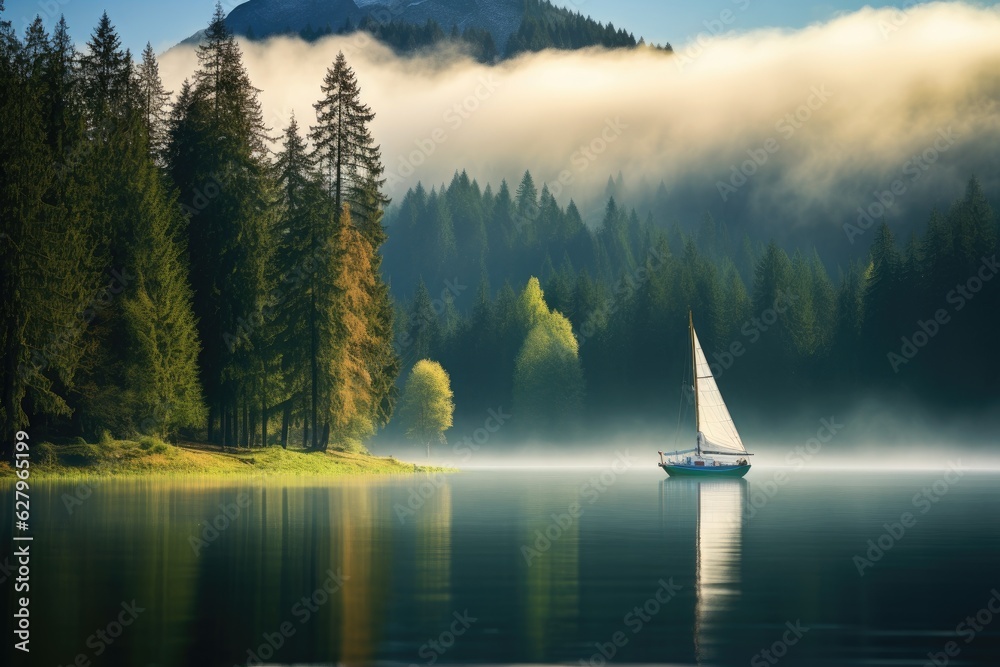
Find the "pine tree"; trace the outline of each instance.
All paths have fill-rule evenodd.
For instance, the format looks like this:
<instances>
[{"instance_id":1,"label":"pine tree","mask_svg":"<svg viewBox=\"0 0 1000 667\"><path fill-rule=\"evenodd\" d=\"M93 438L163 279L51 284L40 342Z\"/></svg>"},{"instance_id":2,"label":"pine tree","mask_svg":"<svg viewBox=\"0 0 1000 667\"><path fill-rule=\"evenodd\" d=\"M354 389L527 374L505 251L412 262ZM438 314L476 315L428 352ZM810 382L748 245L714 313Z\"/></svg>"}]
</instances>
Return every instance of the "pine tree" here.
<instances>
[{"instance_id":1,"label":"pine tree","mask_svg":"<svg viewBox=\"0 0 1000 667\"><path fill-rule=\"evenodd\" d=\"M45 73L45 94L42 104L46 127L47 143L55 155L60 156L65 155L83 135L82 123L75 108L80 81L77 53L69 35L65 18L61 17L54 30L50 44Z\"/></svg>"},{"instance_id":2,"label":"pine tree","mask_svg":"<svg viewBox=\"0 0 1000 667\"><path fill-rule=\"evenodd\" d=\"M370 248L361 233L352 226L349 206L345 205L340 216L336 239L338 261L333 279L335 298L332 312L328 315L332 321L332 342L328 357L323 357L322 373L329 378L329 395L319 397L326 408L323 418L322 435L313 443L316 449L327 449L332 434L341 447L373 434L376 426L373 419L379 398L375 393L376 386L368 363L370 349L375 344L373 331L369 325L368 318L374 307L373 298L378 277L371 262Z\"/></svg>"},{"instance_id":3,"label":"pine tree","mask_svg":"<svg viewBox=\"0 0 1000 667\"><path fill-rule=\"evenodd\" d=\"M813 329L817 351L829 352L835 326L836 300L836 292L818 252L814 249L811 265L812 299L812 304L815 321Z\"/></svg>"},{"instance_id":4,"label":"pine tree","mask_svg":"<svg viewBox=\"0 0 1000 667\"><path fill-rule=\"evenodd\" d=\"M127 50L122 51L120 39L106 12L104 12L90 40L87 44L88 50L80 59L82 79L82 93L93 120L98 123L110 118L118 117L127 111L132 75L131 57Z\"/></svg>"},{"instance_id":5,"label":"pine tree","mask_svg":"<svg viewBox=\"0 0 1000 667\"><path fill-rule=\"evenodd\" d=\"M46 56L50 49L50 40L40 16L36 17L26 30L21 55L24 67L24 72L28 80L38 92L41 92L41 84L43 77Z\"/></svg>"},{"instance_id":6,"label":"pine tree","mask_svg":"<svg viewBox=\"0 0 1000 667\"><path fill-rule=\"evenodd\" d=\"M744 283L734 264L730 260L725 266L722 277L725 287L724 324L725 328L723 332L722 339L726 341L733 341L738 340L742 326L751 316L751 309L750 300Z\"/></svg>"},{"instance_id":7,"label":"pine tree","mask_svg":"<svg viewBox=\"0 0 1000 667\"><path fill-rule=\"evenodd\" d=\"M984 257L996 251L997 243L997 234L996 221L991 207L976 177L972 177L967 185L964 197L956 205L952 213L953 223L956 230L957 249L966 271L972 271L981 263Z\"/></svg>"},{"instance_id":8,"label":"pine tree","mask_svg":"<svg viewBox=\"0 0 1000 667\"><path fill-rule=\"evenodd\" d=\"M493 210L488 229L488 246L497 254L508 251L513 247L516 232L514 206L506 180L503 180L494 200Z\"/></svg>"},{"instance_id":9,"label":"pine tree","mask_svg":"<svg viewBox=\"0 0 1000 667\"><path fill-rule=\"evenodd\" d=\"M863 336L868 342L872 352L866 356L871 362L873 368L883 369L885 350L892 349L896 341L896 315L900 309L899 289L900 257L895 245L895 239L888 225L883 222L877 230L873 244L870 250L870 260L864 277L863 296Z\"/></svg>"},{"instance_id":10,"label":"pine tree","mask_svg":"<svg viewBox=\"0 0 1000 667\"><path fill-rule=\"evenodd\" d=\"M538 198L538 190L529 171L525 171L517 190L516 197L514 223L514 233L523 244L529 246L533 245L538 236L537 225L540 212Z\"/></svg>"},{"instance_id":11,"label":"pine tree","mask_svg":"<svg viewBox=\"0 0 1000 667\"><path fill-rule=\"evenodd\" d=\"M393 320L388 291L379 274L379 249L386 238L381 219L387 200L381 193L384 169L379 146L374 141L369 126L375 115L361 100L361 92L354 73L341 51L325 75L321 90L323 96L315 105L318 123L310 129L315 161L331 204L329 228L334 235L337 258L333 313L336 330L331 342L335 362L331 368L333 386L327 400L321 400L320 383L320 359L326 354L319 346L318 318L311 317L311 400L312 448L325 449L331 430L338 441L366 436L389 419L399 365L392 348Z\"/></svg>"},{"instance_id":12,"label":"pine tree","mask_svg":"<svg viewBox=\"0 0 1000 667\"><path fill-rule=\"evenodd\" d=\"M861 280L857 267L852 263L841 277L836 299L835 321L833 336L833 348L831 356L837 375L851 383L856 381L859 365L856 353L863 320L863 300Z\"/></svg>"},{"instance_id":13,"label":"pine tree","mask_svg":"<svg viewBox=\"0 0 1000 667\"><path fill-rule=\"evenodd\" d=\"M297 121L293 116L276 163L277 179L281 197L281 210L276 237L277 245L274 260L275 281L282 294L281 304L276 308L275 325L278 333L275 344L281 356L283 395L280 401L283 411L281 443L287 446L290 423L294 416L307 417L310 391L311 369L310 344L313 298L318 288L317 280L332 275L335 257L332 238L316 239L317 235L323 233L328 202L303 139L300 135Z\"/></svg>"},{"instance_id":14,"label":"pine tree","mask_svg":"<svg viewBox=\"0 0 1000 667\"><path fill-rule=\"evenodd\" d=\"M635 265L628 233L628 223L624 212L618 205L613 197L608 200L605 210L605 214L599 234L602 245L607 252L608 264L606 268L607 274L616 278L625 272L631 272Z\"/></svg>"},{"instance_id":15,"label":"pine tree","mask_svg":"<svg viewBox=\"0 0 1000 667\"><path fill-rule=\"evenodd\" d=\"M406 334L404 340L406 344L401 351L404 364L404 368L409 368L418 360L435 356L441 339L440 324L437 315L434 311L429 292L422 278L418 283L413 299L408 312Z\"/></svg>"},{"instance_id":16,"label":"pine tree","mask_svg":"<svg viewBox=\"0 0 1000 667\"><path fill-rule=\"evenodd\" d=\"M198 51L199 67L192 85L183 86L170 120L169 172L180 193L180 203L188 218L188 245L195 310L203 346L199 361L208 407L208 436L224 445L248 444L251 438L250 409L266 414L267 406L260 404L267 381L267 338L260 330L273 324L264 315L268 300L275 192L268 156L267 135L257 94L245 70L240 49L225 24L222 8L219 4Z\"/></svg>"},{"instance_id":17,"label":"pine tree","mask_svg":"<svg viewBox=\"0 0 1000 667\"><path fill-rule=\"evenodd\" d=\"M788 287L793 307L788 308L786 312L786 320L794 342L796 351L799 357L809 357L814 353L816 348L815 315L813 303L813 283L811 267L800 251L796 251L792 259L790 281Z\"/></svg>"},{"instance_id":18,"label":"pine tree","mask_svg":"<svg viewBox=\"0 0 1000 667\"><path fill-rule=\"evenodd\" d=\"M129 341L125 349L125 404L132 410L138 430L166 437L180 428L199 426L205 415L197 363L200 346L192 305L192 294L188 281L180 218L175 202L164 193L159 173L151 158L144 154L138 159L132 178L131 210L121 211L138 223L129 265L135 277L135 284L123 297L123 318Z\"/></svg>"},{"instance_id":19,"label":"pine tree","mask_svg":"<svg viewBox=\"0 0 1000 667\"><path fill-rule=\"evenodd\" d=\"M148 137L151 154L162 164L167 138L168 103L172 93L164 89L159 73L159 68L152 45L148 42L142 54L142 60L137 69L137 90L139 109Z\"/></svg>"},{"instance_id":20,"label":"pine tree","mask_svg":"<svg viewBox=\"0 0 1000 667\"><path fill-rule=\"evenodd\" d=\"M772 241L766 247L756 266L751 300L753 314L764 326L754 326L755 335L748 340L754 346L746 364L751 375L766 374L777 365L787 370L775 382L777 389L793 391L795 380L793 374L797 360L795 334L790 326L789 312L799 306L798 302L792 300L793 294L791 287L793 276L791 263L786 253ZM763 324L765 315L773 315L773 320ZM783 308L785 313L777 312Z\"/></svg>"}]
</instances>

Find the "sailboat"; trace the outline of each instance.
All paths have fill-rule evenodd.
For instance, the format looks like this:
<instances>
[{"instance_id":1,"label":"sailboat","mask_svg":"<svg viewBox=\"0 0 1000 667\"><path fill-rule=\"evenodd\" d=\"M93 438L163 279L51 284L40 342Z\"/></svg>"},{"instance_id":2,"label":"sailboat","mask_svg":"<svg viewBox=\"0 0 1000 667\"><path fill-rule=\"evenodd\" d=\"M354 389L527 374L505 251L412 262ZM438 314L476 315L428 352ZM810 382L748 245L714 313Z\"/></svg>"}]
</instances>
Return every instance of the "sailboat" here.
<instances>
[{"instance_id":1,"label":"sailboat","mask_svg":"<svg viewBox=\"0 0 1000 667\"><path fill-rule=\"evenodd\" d=\"M694 328L692 315L689 310L689 324L692 352L693 380L697 436L695 448L665 453L661 451L659 465L669 476L708 476L743 477L751 467L746 457L751 455L745 447L719 390Z\"/></svg>"}]
</instances>

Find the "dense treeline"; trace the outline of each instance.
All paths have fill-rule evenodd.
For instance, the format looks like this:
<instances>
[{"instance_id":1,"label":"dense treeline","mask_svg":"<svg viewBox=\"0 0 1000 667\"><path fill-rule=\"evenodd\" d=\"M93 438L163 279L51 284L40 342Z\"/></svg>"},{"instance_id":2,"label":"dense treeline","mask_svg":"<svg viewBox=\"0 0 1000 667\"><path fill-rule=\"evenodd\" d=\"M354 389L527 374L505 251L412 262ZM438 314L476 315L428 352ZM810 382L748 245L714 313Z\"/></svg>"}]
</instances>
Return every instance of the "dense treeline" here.
<instances>
[{"instance_id":1,"label":"dense treeline","mask_svg":"<svg viewBox=\"0 0 1000 667\"><path fill-rule=\"evenodd\" d=\"M421 50L442 46L448 44L455 46L481 63L491 63L497 60L499 52L491 33L487 30L470 26L461 31L454 24L448 32L436 21L429 19L422 24L415 24L393 20L381 22L368 14L356 24L349 18L338 30L328 25L319 29L309 26L295 33L305 41L313 42L333 34L347 35L362 31L366 32L399 54L411 54ZM257 39L255 34L251 29L246 36L250 39Z\"/></svg>"},{"instance_id":2,"label":"dense treeline","mask_svg":"<svg viewBox=\"0 0 1000 667\"><path fill-rule=\"evenodd\" d=\"M525 14L517 31L509 38L505 52L508 58L523 52L534 52L550 49L571 50L599 46L611 49L622 48L634 48L646 43L641 40L637 42L633 34L621 29L616 29L612 23L605 25L579 13L556 7L548 0L525 0ZM668 44L659 48L666 51L672 51L672 47Z\"/></svg>"},{"instance_id":3,"label":"dense treeline","mask_svg":"<svg viewBox=\"0 0 1000 667\"><path fill-rule=\"evenodd\" d=\"M397 21L391 21L387 23L380 23L370 16L366 16L359 24L357 29L367 31L377 39L393 48L398 53L412 53L418 50L436 46L447 42L459 46L480 62L493 63L498 57L498 50L491 33L484 29L469 26L460 32L457 26L453 25L447 34L439 24L429 18L423 25L415 25ZM347 25L343 32L352 32L351 28Z\"/></svg>"},{"instance_id":4,"label":"dense treeline","mask_svg":"<svg viewBox=\"0 0 1000 667\"><path fill-rule=\"evenodd\" d=\"M342 26L306 27L295 34L307 41L315 41L332 34L352 34L358 31L366 31L401 55L448 44L456 46L480 62L491 63L502 57L509 58L525 52L536 52L548 49L571 50L593 47L602 47L610 49L646 46L644 39L636 40L633 34L622 29L616 29L612 23L603 24L579 13L552 5L548 0L525 0L523 17L517 30L508 39L506 44L497 45L489 30L470 26L460 31L455 24L448 30L432 19L428 19L422 24L414 24L396 20L380 21L370 14L361 19L356 25L349 17ZM668 52L672 51L671 45L667 44L656 48ZM257 35L250 29L246 36L250 39L256 39Z\"/></svg>"},{"instance_id":5,"label":"dense treeline","mask_svg":"<svg viewBox=\"0 0 1000 667\"><path fill-rule=\"evenodd\" d=\"M947 213L932 212L924 235L900 245L886 224L863 231L874 239L869 256L829 273L814 248L789 253L777 246L733 241L726 227L707 216L690 234L675 227L666 231L650 214L643 218L609 199L602 224L591 230L583 223L573 201L561 208L546 187L539 192L528 172L512 196L506 183L483 189L463 172L440 190L417 187L406 194L390 221L385 267L401 304L397 339L405 366L425 356L440 360L451 375L459 421L474 425L492 408L518 404L514 375L526 331L518 315L517 292L533 275L541 277L545 303L571 321L584 376L586 414L598 421L610 416L664 416L666 405L676 405L680 383L690 363L686 313L691 307L702 343L728 396L739 397L743 406L773 409L800 400L856 400L865 394L903 394L944 404L982 405L996 400L1000 352L993 343L999 319L1000 281L990 281L996 273L997 221L975 178ZM553 377L553 387L567 386Z\"/></svg>"},{"instance_id":6,"label":"dense treeline","mask_svg":"<svg viewBox=\"0 0 1000 667\"><path fill-rule=\"evenodd\" d=\"M531 173L527 171L513 193L505 180L495 192L490 184L484 189L464 172L455 174L449 186L427 192L421 183L405 194L391 220L392 237L384 250L397 295L409 298L414 285L422 278L436 293L445 288L462 306L471 303L472 291L450 286L456 276L467 282L484 276L498 286L508 279L519 285L540 272L545 278L556 269L572 275L583 269L592 277L607 284L654 251L661 239L652 223L642 224L636 212L619 206L612 197L608 202L601 228L595 233L588 229L574 201L561 208L545 183L540 192Z\"/></svg>"},{"instance_id":7,"label":"dense treeline","mask_svg":"<svg viewBox=\"0 0 1000 667\"><path fill-rule=\"evenodd\" d=\"M183 430L229 447L288 441L293 426L310 447L346 446L374 433L391 415L398 364L391 344L393 311L388 289L379 277L384 199L380 151L367 128L375 115L362 103L356 78L341 53L322 83L308 149L294 119L276 156L237 44L218 7L198 51L199 67L170 105L151 47L135 63L105 13L84 49L77 53L63 20L49 36L38 18L20 40L6 20L0 26L0 197L3 307L0 331L3 355L2 418L5 444L12 442L11 430L29 425L65 435L125 437L142 433L164 436Z\"/></svg>"}]
</instances>

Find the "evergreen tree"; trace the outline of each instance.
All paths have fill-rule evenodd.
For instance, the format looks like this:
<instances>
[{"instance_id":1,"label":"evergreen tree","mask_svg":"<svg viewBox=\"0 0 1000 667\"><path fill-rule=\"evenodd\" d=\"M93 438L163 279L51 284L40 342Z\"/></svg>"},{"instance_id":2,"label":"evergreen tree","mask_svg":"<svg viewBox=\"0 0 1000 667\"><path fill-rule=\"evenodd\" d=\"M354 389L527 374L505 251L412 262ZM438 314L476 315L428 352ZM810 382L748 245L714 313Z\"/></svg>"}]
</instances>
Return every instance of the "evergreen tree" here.
<instances>
[{"instance_id":1,"label":"evergreen tree","mask_svg":"<svg viewBox=\"0 0 1000 667\"><path fill-rule=\"evenodd\" d=\"M331 340L331 347L337 361L333 368L333 388L324 402L320 394L320 379L318 321L314 316L311 321L312 359L311 419L314 449L325 449L327 436L331 429L339 440L367 435L377 426L386 422L390 413L398 362L391 347L392 313L387 290L378 273L380 261L378 250L386 238L381 221L383 208L387 201L379 190L384 182L380 150L373 140L369 126L375 115L361 100L360 90L354 73L341 51L326 74L321 89L323 96L316 105L317 121L310 134L314 147L314 159L331 202L330 230L335 234L337 253L333 319L336 331Z\"/></svg>"},{"instance_id":2,"label":"evergreen tree","mask_svg":"<svg viewBox=\"0 0 1000 667\"><path fill-rule=\"evenodd\" d=\"M795 306L787 309L787 320L797 354L801 357L811 356L815 352L817 345L817 335L815 331L815 315L813 303L813 278L810 264L806 261L801 251L796 251L791 264L790 282L788 286L789 298Z\"/></svg>"},{"instance_id":3,"label":"evergreen tree","mask_svg":"<svg viewBox=\"0 0 1000 667\"><path fill-rule=\"evenodd\" d=\"M828 352L831 344L835 328L836 298L835 290L824 265L817 252L814 248L810 267L811 275L811 287L812 307L814 319L813 333L815 337L816 350L822 352Z\"/></svg>"},{"instance_id":4,"label":"evergreen tree","mask_svg":"<svg viewBox=\"0 0 1000 667\"><path fill-rule=\"evenodd\" d=\"M514 223L514 232L525 245L532 245L537 237L537 223L539 216L538 190L529 171L525 171L517 190L516 197Z\"/></svg>"},{"instance_id":5,"label":"evergreen tree","mask_svg":"<svg viewBox=\"0 0 1000 667\"><path fill-rule=\"evenodd\" d=\"M192 86L183 86L170 121L169 172L180 193L180 202L188 218L188 236L194 304L203 347L199 362L208 406L208 437L226 446L250 443L250 406L266 411L259 403L264 383L266 349L252 334L262 323L269 287L275 195L271 167L267 159L267 137L256 90L249 80L238 45L226 26L219 4L198 51L199 67Z\"/></svg>"},{"instance_id":6,"label":"evergreen tree","mask_svg":"<svg viewBox=\"0 0 1000 667\"><path fill-rule=\"evenodd\" d=\"M172 93L164 89L159 73L159 68L152 45L148 42L142 54L142 60L137 70L137 84L138 108L147 134L151 154L160 161L164 153L167 139L168 102Z\"/></svg>"},{"instance_id":7,"label":"evergreen tree","mask_svg":"<svg viewBox=\"0 0 1000 667\"><path fill-rule=\"evenodd\" d=\"M336 255L338 259L333 277L333 285L335 298L330 316L332 327L329 357L321 357L322 372L329 380L329 394L320 395L320 401L324 406L322 434L314 443L315 448L326 449L332 434L341 446L374 434L376 424L373 418L380 398L375 392L376 386L368 361L371 348L375 345L374 332L369 325L368 317L374 307L375 286L378 278L371 260L371 250L361 233L352 226L349 206L345 205L339 218L341 226L336 233Z\"/></svg>"},{"instance_id":8,"label":"evergreen tree","mask_svg":"<svg viewBox=\"0 0 1000 667\"><path fill-rule=\"evenodd\" d=\"M65 18L61 17L53 33L47 58L44 92L42 103L47 142L54 155L61 156L67 154L81 138L83 132L79 110L75 109L80 81L77 53L69 35Z\"/></svg>"},{"instance_id":9,"label":"evergreen tree","mask_svg":"<svg viewBox=\"0 0 1000 667\"><path fill-rule=\"evenodd\" d=\"M874 242L870 250L870 259L864 276L862 337L866 340L868 352L863 355L877 377L884 376L884 372L889 369L885 362L886 350L894 349L897 343L897 315L900 311L900 259L893 235L887 224L883 222L876 231Z\"/></svg>"},{"instance_id":10,"label":"evergreen tree","mask_svg":"<svg viewBox=\"0 0 1000 667\"><path fill-rule=\"evenodd\" d=\"M122 51L120 39L106 12L104 12L90 40L87 44L88 50L80 59L82 79L82 93L87 106L95 122L100 122L107 118L119 117L127 111L130 94L132 71L131 57L127 50Z\"/></svg>"},{"instance_id":11,"label":"evergreen tree","mask_svg":"<svg viewBox=\"0 0 1000 667\"><path fill-rule=\"evenodd\" d=\"M314 303L319 304L318 277L332 275L335 258L332 238L324 235L328 203L294 115L284 137L283 149L277 156L276 168L281 208L276 236L276 248L274 258L274 280L281 295L275 317L276 337L275 346L281 357L282 396L278 402L282 408L282 444L287 447L289 429L293 418L303 419L307 418L311 383L311 324L314 315L329 328L328 309L313 313Z\"/></svg>"},{"instance_id":12,"label":"evergreen tree","mask_svg":"<svg viewBox=\"0 0 1000 667\"><path fill-rule=\"evenodd\" d=\"M405 339L407 345L402 351L404 366L408 368L419 359L428 358L436 353L441 338L440 325L437 315L434 311L430 295L425 284L421 278L418 284L413 300L410 306L407 322L408 327Z\"/></svg>"},{"instance_id":13,"label":"evergreen tree","mask_svg":"<svg viewBox=\"0 0 1000 667\"><path fill-rule=\"evenodd\" d=\"M833 335L832 365L841 379L845 379L850 383L856 380L859 369L858 359L856 353L863 320L863 299L861 279L857 268L853 263L842 276L836 299L835 320Z\"/></svg>"},{"instance_id":14,"label":"evergreen tree","mask_svg":"<svg viewBox=\"0 0 1000 667\"><path fill-rule=\"evenodd\" d=\"M138 161L133 176L131 210L122 211L137 222L137 231L129 265L134 273L135 284L123 297L124 322L128 336L128 344L125 349L125 397L140 431L148 431L164 437L183 427L193 428L203 423L205 413L197 364L200 345L192 307L192 295L188 281L179 214L175 202L164 194L158 171L150 158L144 155Z\"/></svg>"},{"instance_id":15,"label":"evergreen tree","mask_svg":"<svg viewBox=\"0 0 1000 667\"><path fill-rule=\"evenodd\" d=\"M976 177L972 177L967 185L964 197L955 206L952 214L956 231L957 250L966 271L972 271L982 262L983 258L996 250L998 237L995 217Z\"/></svg>"}]
</instances>

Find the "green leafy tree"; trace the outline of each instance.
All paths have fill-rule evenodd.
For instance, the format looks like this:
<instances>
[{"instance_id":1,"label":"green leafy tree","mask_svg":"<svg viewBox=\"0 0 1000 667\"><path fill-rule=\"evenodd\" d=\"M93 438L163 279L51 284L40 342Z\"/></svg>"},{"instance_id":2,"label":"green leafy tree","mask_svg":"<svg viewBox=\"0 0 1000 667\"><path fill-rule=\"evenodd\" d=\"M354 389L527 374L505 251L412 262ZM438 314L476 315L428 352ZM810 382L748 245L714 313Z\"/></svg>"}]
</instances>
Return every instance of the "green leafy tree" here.
<instances>
[{"instance_id":1,"label":"green leafy tree","mask_svg":"<svg viewBox=\"0 0 1000 667\"><path fill-rule=\"evenodd\" d=\"M525 332L529 331L550 315L540 283L537 278L531 277L521 294L518 303L519 317Z\"/></svg>"},{"instance_id":2,"label":"green leafy tree","mask_svg":"<svg viewBox=\"0 0 1000 667\"><path fill-rule=\"evenodd\" d=\"M549 311L544 301L544 296L536 278L532 278L520 296L519 311L528 332L515 363L514 376L514 413L527 430L542 433L553 433L555 429L570 426L582 407L584 384L578 344L569 321L559 313Z\"/></svg>"},{"instance_id":3,"label":"green leafy tree","mask_svg":"<svg viewBox=\"0 0 1000 667\"><path fill-rule=\"evenodd\" d=\"M445 443L444 433L453 425L454 404L449 375L438 362L426 359L422 359L415 364L406 381L400 408L400 417L406 427L406 436L426 445L428 458L431 452L432 442Z\"/></svg>"}]
</instances>

